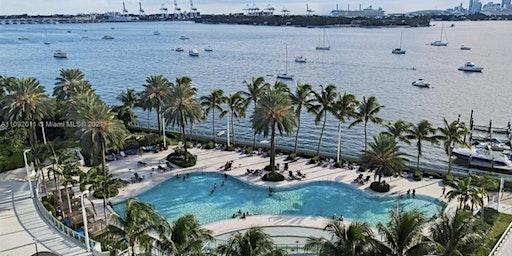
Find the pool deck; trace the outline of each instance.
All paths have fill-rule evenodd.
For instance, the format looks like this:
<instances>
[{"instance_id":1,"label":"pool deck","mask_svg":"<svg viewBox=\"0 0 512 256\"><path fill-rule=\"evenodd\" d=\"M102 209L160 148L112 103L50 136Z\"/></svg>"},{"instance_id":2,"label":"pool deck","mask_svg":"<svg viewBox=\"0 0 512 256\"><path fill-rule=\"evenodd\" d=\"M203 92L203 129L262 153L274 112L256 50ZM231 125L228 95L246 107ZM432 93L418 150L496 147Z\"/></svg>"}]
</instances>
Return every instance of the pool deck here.
<instances>
[{"instance_id":1,"label":"pool deck","mask_svg":"<svg viewBox=\"0 0 512 256\"><path fill-rule=\"evenodd\" d=\"M417 181L407 178L398 177L384 178L391 186L391 190L387 193L376 193L369 189L369 182L363 185L352 183L360 173L353 169L326 167L307 164L308 159L300 159L293 162L286 161L286 155L280 155L275 158L282 168L285 162L289 162L289 170L295 171L300 170L307 177L299 181L266 182L261 180L261 175L247 175L246 169L263 169L269 162L269 158L262 157L257 155L249 156L236 152L231 152L219 150L209 150L193 148L189 151L198 156L198 161L196 166L188 168L177 168L171 171L163 172L158 171L157 165L166 166L163 162L172 149L157 153L148 153L141 155L127 157L121 160L113 161L108 163L110 171L114 176L127 180L134 176L135 172L144 177L143 182L131 183L122 188L119 195L111 199L112 203L120 202L150 189L160 183L177 174L196 172L211 172L224 173L248 183L261 186L286 187L316 181L332 181L349 184L355 188L363 190L370 194L378 196L386 196L404 194L409 190L415 189L417 194L439 199L446 202L442 194L443 188L442 181L437 179L425 179L421 181ZM235 219L222 221L205 225L217 235L254 226L302 226L316 228L323 228L331 219L319 217L277 216L251 216L244 220ZM227 161L234 161L232 170L224 172L220 170ZM142 167L136 166L138 161L145 161L148 166ZM447 209L453 209L456 205L456 201L448 204ZM370 175L373 182L373 173L367 172L363 176Z\"/></svg>"}]
</instances>

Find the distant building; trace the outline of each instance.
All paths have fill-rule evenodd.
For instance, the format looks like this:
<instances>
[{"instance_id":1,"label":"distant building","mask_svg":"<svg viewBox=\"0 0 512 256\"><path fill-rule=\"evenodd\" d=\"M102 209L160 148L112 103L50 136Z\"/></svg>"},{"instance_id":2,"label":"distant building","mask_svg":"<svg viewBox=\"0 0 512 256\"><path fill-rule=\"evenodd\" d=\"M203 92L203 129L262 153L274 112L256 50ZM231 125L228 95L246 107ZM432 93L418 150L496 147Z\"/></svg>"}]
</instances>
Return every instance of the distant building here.
<instances>
[{"instance_id":1,"label":"distant building","mask_svg":"<svg viewBox=\"0 0 512 256\"><path fill-rule=\"evenodd\" d=\"M464 15L469 11L463 7L462 3L458 6L456 6L452 8L446 9L446 12L450 14L451 15Z\"/></svg>"},{"instance_id":2,"label":"distant building","mask_svg":"<svg viewBox=\"0 0 512 256\"><path fill-rule=\"evenodd\" d=\"M361 9L360 5L359 10L350 10L349 6L346 10L336 9L331 11L330 15L334 17L345 17L352 18L359 17L380 18L385 16L385 11L381 8L374 9L371 5L367 8Z\"/></svg>"},{"instance_id":3,"label":"distant building","mask_svg":"<svg viewBox=\"0 0 512 256\"><path fill-rule=\"evenodd\" d=\"M251 16L273 16L274 14L275 9L273 7L269 7L262 10L260 8L256 7L249 7L251 8L247 8L243 9L244 13L244 15Z\"/></svg>"},{"instance_id":4,"label":"distant building","mask_svg":"<svg viewBox=\"0 0 512 256\"><path fill-rule=\"evenodd\" d=\"M482 7L482 5L480 1L478 0L471 0L469 1L468 14L472 14L479 13L481 11Z\"/></svg>"},{"instance_id":5,"label":"distant building","mask_svg":"<svg viewBox=\"0 0 512 256\"><path fill-rule=\"evenodd\" d=\"M511 0L502 0L501 8L502 7L504 9L512 9Z\"/></svg>"},{"instance_id":6,"label":"distant building","mask_svg":"<svg viewBox=\"0 0 512 256\"><path fill-rule=\"evenodd\" d=\"M495 13L500 12L502 8L500 3L489 2L482 6L482 10L480 10L484 13Z\"/></svg>"}]
</instances>

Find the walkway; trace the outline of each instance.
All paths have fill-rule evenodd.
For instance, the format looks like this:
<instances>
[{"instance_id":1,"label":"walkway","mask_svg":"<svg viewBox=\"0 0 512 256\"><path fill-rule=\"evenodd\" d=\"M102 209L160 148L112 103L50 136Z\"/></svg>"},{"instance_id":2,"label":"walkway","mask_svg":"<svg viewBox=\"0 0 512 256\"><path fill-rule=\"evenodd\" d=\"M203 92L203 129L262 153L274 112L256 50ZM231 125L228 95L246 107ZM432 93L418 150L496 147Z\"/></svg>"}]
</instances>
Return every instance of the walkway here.
<instances>
[{"instance_id":1,"label":"walkway","mask_svg":"<svg viewBox=\"0 0 512 256\"><path fill-rule=\"evenodd\" d=\"M28 184L22 180L23 174L23 170L17 170L6 173L0 174L0 256L10 256L31 255L36 252L36 240L38 252L47 251L66 256L85 255L93 255L88 253L74 241L67 238L44 221L38 213L32 200L29 193Z\"/></svg>"}]
</instances>

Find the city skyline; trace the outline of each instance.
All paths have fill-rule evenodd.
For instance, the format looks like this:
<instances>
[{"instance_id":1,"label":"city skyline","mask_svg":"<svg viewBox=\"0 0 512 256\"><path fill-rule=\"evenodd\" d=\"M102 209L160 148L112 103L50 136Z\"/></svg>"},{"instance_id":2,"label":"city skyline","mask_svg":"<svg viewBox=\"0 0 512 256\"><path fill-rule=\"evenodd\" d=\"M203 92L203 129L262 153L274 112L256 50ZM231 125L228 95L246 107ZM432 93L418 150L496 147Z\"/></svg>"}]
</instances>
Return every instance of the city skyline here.
<instances>
[{"instance_id":1,"label":"city skyline","mask_svg":"<svg viewBox=\"0 0 512 256\"><path fill-rule=\"evenodd\" d=\"M468 1L452 0L434 0L430 1L406 0L378 0L368 1L360 0L340 1L318 0L314 1L286 0L279 0L275 1L263 0L244 1L234 0L219 0L214 2L210 0L196 0L193 4L203 13L226 13L241 12L242 9L253 4L260 8L268 7L271 1L271 6L279 10L285 8L296 14L301 14L305 13L305 7L306 3L319 15L327 14L338 5L340 9L346 9L349 4L351 9L358 9L360 4L365 8L372 4L374 8L381 7L388 13L407 12L420 10L443 9L450 8L461 3L467 8L468 6ZM0 0L0 15L27 14L31 15L68 14L120 11L122 10L122 0L34 0L28 1L4 0ZM143 7L147 13L158 13L164 2L171 13L174 10L173 1L149 0L141 0ZM138 13L138 0L124 0L129 13ZM189 0L177 0L178 4L181 9L187 11L190 9L190 5ZM483 5L489 1L481 1ZM497 3L501 3L501 0L497 0Z\"/></svg>"}]
</instances>

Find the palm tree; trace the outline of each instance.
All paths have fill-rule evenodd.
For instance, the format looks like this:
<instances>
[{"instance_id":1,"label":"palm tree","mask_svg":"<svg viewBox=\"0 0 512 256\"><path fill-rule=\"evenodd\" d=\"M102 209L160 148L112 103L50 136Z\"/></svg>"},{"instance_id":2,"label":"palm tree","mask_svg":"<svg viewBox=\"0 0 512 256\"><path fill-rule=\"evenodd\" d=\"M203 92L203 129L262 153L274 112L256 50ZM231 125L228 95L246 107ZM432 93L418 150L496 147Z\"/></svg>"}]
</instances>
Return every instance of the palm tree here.
<instances>
[{"instance_id":1,"label":"palm tree","mask_svg":"<svg viewBox=\"0 0 512 256\"><path fill-rule=\"evenodd\" d=\"M96 163L98 156L101 157L102 170L106 171L105 164L105 155L107 148L117 148L122 147L124 141L128 134L122 122L118 120L115 113L102 101L97 96L90 92L83 94L79 94L72 98L72 103L74 107L70 110L70 117L74 122L87 124L79 127L77 133L80 137L82 149L88 151L91 157L91 163Z\"/></svg>"},{"instance_id":2,"label":"palm tree","mask_svg":"<svg viewBox=\"0 0 512 256\"><path fill-rule=\"evenodd\" d=\"M30 122L29 131L29 141L32 149L34 149L36 142L36 125L33 124L40 121L49 113L50 105L49 99L42 85L34 78L19 78L21 79L16 79L10 82L8 89L8 94L0 100L1 112L4 120Z\"/></svg>"},{"instance_id":3,"label":"palm tree","mask_svg":"<svg viewBox=\"0 0 512 256\"><path fill-rule=\"evenodd\" d=\"M117 244L126 242L131 251L131 255L136 255L135 251L135 247L138 246L143 249L144 252L149 252L158 241L153 234L159 234L161 238L170 232L171 228L167 221L157 213L152 205L135 200L137 199L129 198L126 203L125 214L124 218L114 214L112 219L114 220L107 228L106 232L102 233L97 237L101 240L105 239L117 241Z\"/></svg>"},{"instance_id":4,"label":"palm tree","mask_svg":"<svg viewBox=\"0 0 512 256\"><path fill-rule=\"evenodd\" d=\"M157 122L158 130L161 131L162 127L161 121L162 107L164 103L164 99L168 97L170 93L171 89L170 88L172 84L169 81L169 80L162 75L154 75L146 78L146 84L143 84L145 88L141 97L151 108L155 108L157 113Z\"/></svg>"},{"instance_id":5,"label":"palm tree","mask_svg":"<svg viewBox=\"0 0 512 256\"><path fill-rule=\"evenodd\" d=\"M14 77L4 76L0 75L0 97L4 96L6 94L11 83L12 83L17 79Z\"/></svg>"},{"instance_id":6,"label":"palm tree","mask_svg":"<svg viewBox=\"0 0 512 256\"><path fill-rule=\"evenodd\" d=\"M70 185L72 186L78 182L75 178L76 177L81 173L81 172L76 162L66 161L61 163L62 177L63 175L62 185L64 186L66 193L66 197L68 204L68 210L71 215L72 213L72 209L70 192L68 188Z\"/></svg>"},{"instance_id":7,"label":"palm tree","mask_svg":"<svg viewBox=\"0 0 512 256\"><path fill-rule=\"evenodd\" d=\"M337 162L339 162L341 158L341 134L342 130L341 126L346 120L355 116L355 108L358 103L355 96L351 94L345 93L343 95L339 95L334 107L335 115L338 120L338 131Z\"/></svg>"},{"instance_id":8,"label":"palm tree","mask_svg":"<svg viewBox=\"0 0 512 256\"><path fill-rule=\"evenodd\" d=\"M204 242L213 240L212 231L202 228L196 218L192 215L188 214L181 217L174 222L171 228L170 233L165 239L162 239L158 246L160 248L172 255L201 255L204 246Z\"/></svg>"},{"instance_id":9,"label":"palm tree","mask_svg":"<svg viewBox=\"0 0 512 256\"><path fill-rule=\"evenodd\" d=\"M235 135L234 124L234 120L237 119L243 118L246 116L246 112L245 101L240 92L236 92L238 93L232 94L230 95L225 98L225 102L227 105L227 109L221 112L220 117L222 118L226 116L228 114L230 118L229 122L230 121L229 125L231 126L231 131L232 141L234 144Z\"/></svg>"},{"instance_id":10,"label":"palm tree","mask_svg":"<svg viewBox=\"0 0 512 256\"><path fill-rule=\"evenodd\" d=\"M212 115L212 135L214 143L216 142L215 125L215 110L219 111L221 114L223 110L222 105L225 101L226 99L223 94L223 90L219 89L215 89L207 96L202 96L201 99L201 105L206 108L205 109L205 115L208 115L211 111Z\"/></svg>"},{"instance_id":11,"label":"palm tree","mask_svg":"<svg viewBox=\"0 0 512 256\"><path fill-rule=\"evenodd\" d=\"M133 89L127 89L127 90L120 93L117 98L122 104L122 105L131 109L135 107L139 101L139 96L137 92Z\"/></svg>"},{"instance_id":12,"label":"palm tree","mask_svg":"<svg viewBox=\"0 0 512 256\"><path fill-rule=\"evenodd\" d=\"M402 172L405 168L405 161L404 154L400 152L400 148L394 138L388 135L384 134L380 134L376 137L374 137L374 141L369 144L370 148L369 150L364 150L361 157L361 161L362 165L366 168L371 167L376 168L375 174L379 177L379 184L383 174L391 175Z\"/></svg>"},{"instance_id":13,"label":"palm tree","mask_svg":"<svg viewBox=\"0 0 512 256\"><path fill-rule=\"evenodd\" d=\"M437 143L437 138L435 135L436 130L431 124L428 120L422 120L416 125L411 125L407 132L406 138L410 140L416 140L417 154L417 159L416 168L418 172L419 170L420 157L422 154L422 142L425 141L430 142L433 144Z\"/></svg>"},{"instance_id":14,"label":"palm tree","mask_svg":"<svg viewBox=\"0 0 512 256\"><path fill-rule=\"evenodd\" d=\"M358 124L363 123L364 127L364 142L365 146L364 150L367 150L367 128L368 122L377 123L381 123L382 119L379 117L377 115L384 106L380 105L375 97L372 96L368 98L364 97L358 106L358 108L355 114L355 119L349 126L349 129Z\"/></svg>"},{"instance_id":15,"label":"palm tree","mask_svg":"<svg viewBox=\"0 0 512 256\"><path fill-rule=\"evenodd\" d=\"M120 120L122 121L125 126L133 125L137 121L137 117L131 108L130 108L126 106L113 106L112 110L116 113L116 117Z\"/></svg>"},{"instance_id":16,"label":"palm tree","mask_svg":"<svg viewBox=\"0 0 512 256\"><path fill-rule=\"evenodd\" d=\"M276 249L271 237L267 234L265 234L261 228L251 228L243 234L241 233L237 233L229 238L229 239L225 244L221 245L217 248L217 252L221 255L226 256L259 256L276 255L277 249Z\"/></svg>"},{"instance_id":17,"label":"palm tree","mask_svg":"<svg viewBox=\"0 0 512 256\"><path fill-rule=\"evenodd\" d=\"M311 85L307 84L302 84L298 83L296 88L295 93L290 92L290 98L291 96L292 103L295 107L295 114L297 118L297 128L295 138L294 149L294 153L297 153L297 149L299 133L300 128L301 116L302 108L304 107L308 108L312 101L311 97L313 94Z\"/></svg>"},{"instance_id":18,"label":"palm tree","mask_svg":"<svg viewBox=\"0 0 512 256\"><path fill-rule=\"evenodd\" d=\"M320 152L320 148L325 127L328 113L331 113L332 115L336 115L335 108L334 108L336 101L337 94L335 85L329 85L325 87L321 85L320 88L320 92L313 92L314 98L308 110L310 112L315 113L315 122L317 125L323 120L323 122L318 144L317 149L316 155L319 156Z\"/></svg>"},{"instance_id":19,"label":"palm tree","mask_svg":"<svg viewBox=\"0 0 512 256\"><path fill-rule=\"evenodd\" d=\"M379 232L383 237L383 242L390 252L390 253L384 255L408 256L411 255L425 255L425 252L428 247L428 244L422 234L423 225L426 221L424 216L419 210L405 211L399 206L398 208L390 211L390 220L386 225L379 223L377 227Z\"/></svg>"},{"instance_id":20,"label":"palm tree","mask_svg":"<svg viewBox=\"0 0 512 256\"><path fill-rule=\"evenodd\" d=\"M59 76L55 79L56 81L54 89L53 94L57 99L61 101L64 100L68 100L72 95L83 92L92 88L91 87L90 83L85 79L85 75L78 69L61 69Z\"/></svg>"},{"instance_id":21,"label":"palm tree","mask_svg":"<svg viewBox=\"0 0 512 256\"><path fill-rule=\"evenodd\" d=\"M166 108L164 112L167 121L171 122L172 126L178 125L181 129L181 137L184 149L185 156L185 160L188 160L188 154L186 140L186 133L185 128L187 124L192 125L199 120L201 120L204 115L200 104L196 98L196 89L192 87L190 78L186 77L178 78L176 84L171 86L171 90L169 96L166 100Z\"/></svg>"},{"instance_id":22,"label":"palm tree","mask_svg":"<svg viewBox=\"0 0 512 256\"><path fill-rule=\"evenodd\" d=\"M446 153L448 157L448 171L447 175L450 175L452 167L452 154L454 147L458 144L467 145L464 140L465 136L468 132L468 129L464 126L465 125L457 120L450 123L444 118L443 120L444 126L438 129L440 134L437 137L443 144Z\"/></svg>"},{"instance_id":23,"label":"palm tree","mask_svg":"<svg viewBox=\"0 0 512 256\"><path fill-rule=\"evenodd\" d=\"M458 209L463 209L467 202L471 200L472 196L476 195L475 191L475 187L472 181L472 176L467 176L469 177L453 180L455 181L448 182L448 186L452 188L446 195L448 201L452 201L454 199L458 199L459 203Z\"/></svg>"},{"instance_id":24,"label":"palm tree","mask_svg":"<svg viewBox=\"0 0 512 256\"><path fill-rule=\"evenodd\" d=\"M449 216L446 212L440 217L439 221L433 222L430 229L432 244L435 249L433 251L440 255L448 256L471 255L481 246L482 237L479 233L475 232L475 223L474 218L469 212L461 210L457 210L453 216Z\"/></svg>"},{"instance_id":25,"label":"palm tree","mask_svg":"<svg viewBox=\"0 0 512 256\"><path fill-rule=\"evenodd\" d=\"M258 101L260 98L269 87L269 86L265 81L263 77L254 78L254 76L250 82L246 81L243 81L247 88L247 91L241 91L240 94L245 97L245 104L246 106L252 102L253 102L254 106L254 109L256 109L256 105ZM254 133L253 136L253 143L252 147L255 148L256 144L256 133Z\"/></svg>"},{"instance_id":26,"label":"palm tree","mask_svg":"<svg viewBox=\"0 0 512 256\"><path fill-rule=\"evenodd\" d=\"M386 124L387 131L382 132L392 137L399 142L404 142L402 143L410 144L410 142L407 138L407 131L411 128L411 124L407 122L400 119L392 123L390 123Z\"/></svg>"},{"instance_id":27,"label":"palm tree","mask_svg":"<svg viewBox=\"0 0 512 256\"><path fill-rule=\"evenodd\" d=\"M266 92L258 102L252 118L252 124L253 128L257 134L263 134L266 138L270 133L271 139L271 145L270 164L271 172L275 172L275 150L276 128L281 136L284 134L290 135L296 126L296 118L290 97L282 91L273 89Z\"/></svg>"},{"instance_id":28,"label":"palm tree","mask_svg":"<svg viewBox=\"0 0 512 256\"><path fill-rule=\"evenodd\" d=\"M117 191L121 186L120 181L112 175L98 167L94 167L89 170L87 174L87 184L90 185L88 189L94 192L95 197L100 197L103 201L104 217L107 225L108 225L109 219L107 215L106 208L107 198L117 195Z\"/></svg>"},{"instance_id":29,"label":"palm tree","mask_svg":"<svg viewBox=\"0 0 512 256\"><path fill-rule=\"evenodd\" d=\"M309 250L313 249L319 251L318 256L362 256L371 255L372 253L376 253L378 245L377 241L374 237L373 231L367 223L357 222L353 222L348 226L339 221L334 221L323 229L328 230L332 235L332 239L318 238L308 238L305 248Z\"/></svg>"}]
</instances>

